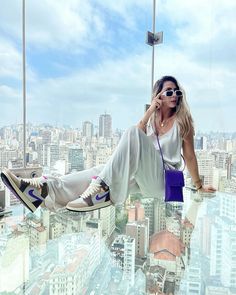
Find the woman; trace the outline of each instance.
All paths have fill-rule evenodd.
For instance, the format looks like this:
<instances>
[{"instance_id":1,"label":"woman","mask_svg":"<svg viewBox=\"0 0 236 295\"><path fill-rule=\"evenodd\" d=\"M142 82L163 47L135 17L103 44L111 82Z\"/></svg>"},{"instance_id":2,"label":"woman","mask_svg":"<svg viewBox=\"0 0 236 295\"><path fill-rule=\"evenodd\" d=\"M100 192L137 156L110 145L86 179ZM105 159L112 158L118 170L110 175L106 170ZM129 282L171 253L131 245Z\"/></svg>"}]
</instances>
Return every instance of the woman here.
<instances>
[{"instance_id":1,"label":"woman","mask_svg":"<svg viewBox=\"0 0 236 295\"><path fill-rule=\"evenodd\" d=\"M157 198L163 198L164 192L164 186L163 167L156 136L158 135L164 158L165 164L170 167L178 169L181 164L181 148L189 172L191 176L196 189L202 192L216 192L212 186L203 186L199 175L197 162L194 150L194 131L192 118L188 108L184 93L175 78L171 76L164 76L154 84L152 103L141 120L137 125L127 130L122 137L116 150L105 166L100 166L73 174L65 175L60 178L48 177L43 176L35 179L22 179L18 178L8 170L4 170L1 174L2 179L5 184L30 210L34 212L38 206L43 204L48 208L52 210L65 206L68 210L77 211L89 211L105 207L114 204L119 204L124 202L130 192L139 191L145 196Z\"/></svg>"}]
</instances>

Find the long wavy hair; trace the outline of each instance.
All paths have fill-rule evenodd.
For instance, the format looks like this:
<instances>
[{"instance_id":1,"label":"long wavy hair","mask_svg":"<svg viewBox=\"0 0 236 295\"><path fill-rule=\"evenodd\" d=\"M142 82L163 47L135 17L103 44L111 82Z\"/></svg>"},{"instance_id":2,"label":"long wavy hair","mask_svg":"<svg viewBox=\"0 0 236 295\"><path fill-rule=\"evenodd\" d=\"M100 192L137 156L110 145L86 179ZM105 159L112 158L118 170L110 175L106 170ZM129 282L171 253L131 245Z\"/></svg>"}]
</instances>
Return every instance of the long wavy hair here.
<instances>
[{"instance_id":1,"label":"long wavy hair","mask_svg":"<svg viewBox=\"0 0 236 295\"><path fill-rule=\"evenodd\" d=\"M183 139L192 129L194 134L194 125L193 121L188 104L187 104L185 92L184 90L173 76L163 76L161 79L157 80L153 88L153 94L152 99L159 93L162 91L164 83L167 81L171 81L172 82L176 85L177 89L182 91L183 95L182 96L178 98L178 102L176 107L175 109L176 119L178 124L180 128L180 132Z\"/></svg>"}]
</instances>

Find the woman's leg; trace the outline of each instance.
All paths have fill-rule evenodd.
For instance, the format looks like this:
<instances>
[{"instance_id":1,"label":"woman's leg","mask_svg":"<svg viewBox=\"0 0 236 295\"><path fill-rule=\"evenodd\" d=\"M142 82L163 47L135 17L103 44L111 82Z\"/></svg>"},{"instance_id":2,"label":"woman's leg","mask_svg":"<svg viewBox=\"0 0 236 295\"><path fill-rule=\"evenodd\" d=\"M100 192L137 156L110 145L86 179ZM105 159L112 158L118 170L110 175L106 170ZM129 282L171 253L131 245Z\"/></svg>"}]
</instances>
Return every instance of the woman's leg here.
<instances>
[{"instance_id":1,"label":"woman's leg","mask_svg":"<svg viewBox=\"0 0 236 295\"><path fill-rule=\"evenodd\" d=\"M33 212L41 205L45 205L49 209L54 211L64 206L69 202L77 198L88 186L93 176L98 174L103 169L104 165L99 165L101 166L94 167L90 169L60 177L44 176L29 179L21 178L16 177L10 170L4 169L1 173L1 178L4 183L8 188L27 208Z\"/></svg>"},{"instance_id":2,"label":"woman's leg","mask_svg":"<svg viewBox=\"0 0 236 295\"><path fill-rule=\"evenodd\" d=\"M87 190L82 194L81 198L69 203L66 207L70 210L83 211L93 210L108 205L111 198L112 204L120 204L124 202L129 194L130 185L130 181L133 177L135 179L142 193L151 196L161 195L163 191L163 173L161 157L159 153L155 148L151 140L147 137L145 133L135 126L127 130L122 137L117 148L99 175L98 173L99 178L93 183L91 183ZM100 195L102 190L106 192L105 185L109 186L110 198L107 197L102 201ZM101 204L96 205L98 199Z\"/></svg>"},{"instance_id":3,"label":"woman's leg","mask_svg":"<svg viewBox=\"0 0 236 295\"><path fill-rule=\"evenodd\" d=\"M164 190L162 162L159 151L157 151L149 137L141 130L135 126L133 126L125 132L115 152L99 175L100 178L110 187L111 199L113 203L118 204L124 203L128 196L130 191L130 182L131 178L134 178L142 194L152 197L162 196Z\"/></svg>"},{"instance_id":4,"label":"woman's leg","mask_svg":"<svg viewBox=\"0 0 236 295\"><path fill-rule=\"evenodd\" d=\"M68 174L58 178L48 176L48 182L47 180L48 190L48 195L45 200L45 204L48 209L55 210L61 207L63 207L69 202L74 200L86 190L89 185L91 181L92 177L98 175L101 171L105 165L100 165L89 169L70 174Z\"/></svg>"}]
</instances>

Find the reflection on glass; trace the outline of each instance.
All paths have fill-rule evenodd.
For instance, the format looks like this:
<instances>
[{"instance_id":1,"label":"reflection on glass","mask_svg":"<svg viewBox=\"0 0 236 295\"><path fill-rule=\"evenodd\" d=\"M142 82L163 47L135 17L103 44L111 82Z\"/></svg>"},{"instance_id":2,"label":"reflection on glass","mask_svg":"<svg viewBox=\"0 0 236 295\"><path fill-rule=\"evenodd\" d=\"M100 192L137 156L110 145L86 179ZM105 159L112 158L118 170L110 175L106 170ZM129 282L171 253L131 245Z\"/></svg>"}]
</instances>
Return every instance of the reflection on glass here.
<instances>
[{"instance_id":1,"label":"reflection on glass","mask_svg":"<svg viewBox=\"0 0 236 295\"><path fill-rule=\"evenodd\" d=\"M215 196L199 194L188 189L184 190L185 204L167 203L138 194L132 194L124 206L110 207L90 213L75 213L62 210L56 213L52 213L45 209L37 210L35 214L29 213L24 217L22 213L22 208L8 191L1 190L1 206L6 209L1 211L0 228L0 292L33 294L39 290L48 294L117 294L236 294L235 269L235 223L236 213L234 154L220 151L208 151L203 144L198 147L197 154L201 176L205 184L212 183L221 190ZM78 142L84 153L84 168L90 168L94 163L103 164L111 154L119 141L121 132L108 137L97 137L92 133L91 124L86 123L82 134L79 130L31 126L29 142L29 167L24 177L42 174L42 168L56 176L64 174L78 168L72 168L69 161L69 154L73 158L71 151ZM5 153L1 163L9 162L13 153ZM18 169L17 158L10 161L11 168ZM208 136L208 145L215 145L216 138ZM186 173L186 187L191 186L190 179ZM53 140L57 140L58 148L54 147ZM206 144L206 139L199 141ZM18 278L12 282L13 276ZM93 153L96 146L97 153ZM18 173L23 173L19 168Z\"/></svg>"}]
</instances>

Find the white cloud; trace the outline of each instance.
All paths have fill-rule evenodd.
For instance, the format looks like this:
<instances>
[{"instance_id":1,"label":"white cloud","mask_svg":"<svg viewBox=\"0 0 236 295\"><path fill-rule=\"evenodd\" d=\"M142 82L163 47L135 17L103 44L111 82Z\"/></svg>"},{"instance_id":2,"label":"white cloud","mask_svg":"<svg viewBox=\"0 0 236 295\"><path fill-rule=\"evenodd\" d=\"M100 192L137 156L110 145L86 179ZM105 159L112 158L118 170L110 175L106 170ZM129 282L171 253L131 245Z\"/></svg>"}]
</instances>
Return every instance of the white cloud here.
<instances>
[{"instance_id":1,"label":"white cloud","mask_svg":"<svg viewBox=\"0 0 236 295\"><path fill-rule=\"evenodd\" d=\"M50 49L59 50L69 50L75 52L79 52L94 46L94 42L99 40L106 39L110 26L106 19L112 12L117 19L120 17L119 26L128 28L135 27L138 23L136 11L138 7L141 14L147 6L144 1L94 1L72 0L67 1L45 0L43 1L26 1L26 30L27 46L37 48L43 51ZM1 19L0 28L6 34L11 36L19 40L21 39L21 13L22 9L20 1L9 0L9 1L1 3L0 18Z\"/></svg>"},{"instance_id":2,"label":"white cloud","mask_svg":"<svg viewBox=\"0 0 236 295\"><path fill-rule=\"evenodd\" d=\"M178 47L182 47L185 53L196 58L200 63L224 63L229 67L233 67L230 59L236 58L235 51L235 32L236 34L235 18L236 2L233 0L228 0L224 1L216 0L207 1L203 0L194 0L190 1L184 0L177 0L170 2L165 0L162 5L160 3L160 14L168 19L168 23L172 23L175 28L177 39L174 41L178 43Z\"/></svg>"},{"instance_id":3,"label":"white cloud","mask_svg":"<svg viewBox=\"0 0 236 295\"><path fill-rule=\"evenodd\" d=\"M19 77L21 69L21 58L20 54L16 48L15 48L14 44L9 41L5 40L2 38L0 38L0 77L8 77L15 79L19 79Z\"/></svg>"},{"instance_id":4,"label":"white cloud","mask_svg":"<svg viewBox=\"0 0 236 295\"><path fill-rule=\"evenodd\" d=\"M94 9L89 2L80 0L60 1L44 0L46 1L26 1L26 36L28 45L45 50L49 48L62 49L67 47L70 45L79 45L78 50L82 49L84 45L99 37L103 32L104 26L103 21L99 14L99 12ZM10 0L7 2L3 2L1 6L0 16L1 20L0 28L7 34L10 35L19 40L21 37L21 2Z\"/></svg>"},{"instance_id":5,"label":"white cloud","mask_svg":"<svg viewBox=\"0 0 236 295\"><path fill-rule=\"evenodd\" d=\"M234 120L233 105L235 109L234 95L232 84L236 77L235 69L234 40L232 36L235 31L233 24L233 10L235 6L235 1L227 0L223 2L197 0L189 1L178 0L170 2L166 1L161 1L157 8L160 17L165 16L165 21L172 24L175 34L173 41L167 38L170 31L168 27L164 28L164 44L157 47L156 62L156 77L166 74L171 74L177 77L187 91L189 103L198 128L203 130L229 128L234 126L230 120ZM143 105L150 101L150 80L151 48L147 47L142 51L124 52L123 57L99 60L91 67L68 71L66 75L59 78L39 79L32 69L32 64L28 65L27 88L27 93L29 112L29 119L33 122L64 122L68 124L79 125L83 120L92 119L97 122L97 116L105 111L112 113L115 126L124 128L137 122L143 113ZM109 25L104 17L111 14L118 19L124 20L124 25L127 29L131 26L131 31L138 25L139 17L134 13L143 9L146 14L151 2L143 1L89 1L51 1L47 0L39 2L27 2L27 41L31 48L43 50L60 48L65 57L75 50L82 51L86 47L97 46L96 39L105 36ZM8 40L0 43L0 76L16 78L21 72L21 57L15 45L20 38L19 16L20 2L10 0L8 5L4 4L0 13L2 19L0 27L11 35L15 43ZM0 95L6 97L14 97L15 88L1 88ZM115 45L109 44L109 48L104 47L104 51L116 50ZM110 28L111 34L114 28Z\"/></svg>"},{"instance_id":6,"label":"white cloud","mask_svg":"<svg viewBox=\"0 0 236 295\"><path fill-rule=\"evenodd\" d=\"M150 57L149 52L137 55L131 55L122 60L109 60L92 69L81 70L63 78L41 80L31 84L29 100L30 118L31 121L40 121L43 117L45 122L51 120L80 125L83 120L93 119L97 120L98 115L106 111L111 113L114 119L114 125L124 128L137 122L143 114L143 106L150 101ZM175 75L186 90L188 101L196 122L197 129L209 129L213 126L220 130L224 125L229 126L228 118L222 115L232 112L232 100L233 90L231 86L232 81L235 80L235 75L223 68L215 67L214 71L203 65L196 62L179 50L172 48L166 48L158 49L156 62L156 78L166 74ZM221 123L216 119L221 115ZM122 115L123 120L119 120ZM204 116L207 112L208 116Z\"/></svg>"},{"instance_id":7,"label":"white cloud","mask_svg":"<svg viewBox=\"0 0 236 295\"><path fill-rule=\"evenodd\" d=\"M0 92L1 102L7 104L11 104L16 102L16 100L20 98L20 94L19 91L12 88L8 86L4 85L0 85Z\"/></svg>"}]
</instances>

